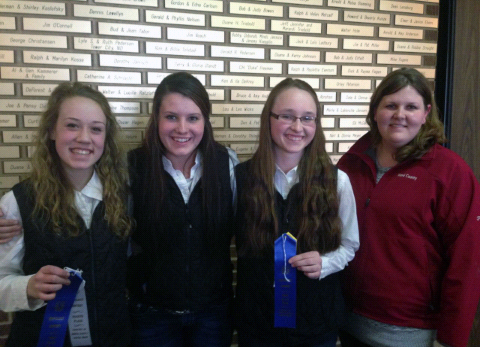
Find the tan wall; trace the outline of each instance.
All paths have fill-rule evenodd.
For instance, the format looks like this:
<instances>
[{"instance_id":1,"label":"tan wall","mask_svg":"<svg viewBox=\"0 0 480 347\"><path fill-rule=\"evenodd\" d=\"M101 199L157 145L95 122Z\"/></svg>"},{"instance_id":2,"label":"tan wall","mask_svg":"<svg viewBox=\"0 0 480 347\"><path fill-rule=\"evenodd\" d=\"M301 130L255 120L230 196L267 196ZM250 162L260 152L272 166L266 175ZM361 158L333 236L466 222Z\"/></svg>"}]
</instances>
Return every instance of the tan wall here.
<instances>
[{"instance_id":1,"label":"tan wall","mask_svg":"<svg viewBox=\"0 0 480 347\"><path fill-rule=\"evenodd\" d=\"M287 76L305 79L318 91L324 116L323 125L328 139L327 148L335 162L367 129L364 119L370 94L382 77L393 69L406 65L418 68L433 82L435 74L437 29L439 0L404 1L354 0L272 0L265 1L161 0L17 1L0 1L0 160L0 193L6 191L30 170L29 157L39 115L52 88L62 81L76 80L91 84L107 96L124 131L124 141L132 148L140 143L149 113L154 89L167 73L182 70L190 71L204 83L210 94L213 106L212 120L217 140L233 147L244 159L253 152L258 130L258 118L268 91L279 81Z\"/></svg>"}]
</instances>

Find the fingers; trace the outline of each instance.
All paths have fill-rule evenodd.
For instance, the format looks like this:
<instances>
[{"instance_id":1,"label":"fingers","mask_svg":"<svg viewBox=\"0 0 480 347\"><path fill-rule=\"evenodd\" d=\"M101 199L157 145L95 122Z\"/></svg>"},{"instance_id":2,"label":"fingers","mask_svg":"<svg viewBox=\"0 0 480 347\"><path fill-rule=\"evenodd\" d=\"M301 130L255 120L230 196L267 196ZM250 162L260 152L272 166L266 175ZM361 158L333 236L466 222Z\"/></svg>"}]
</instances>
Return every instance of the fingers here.
<instances>
[{"instance_id":1,"label":"fingers","mask_svg":"<svg viewBox=\"0 0 480 347\"><path fill-rule=\"evenodd\" d=\"M70 283L69 277L70 275L67 271L55 266L48 265L43 267L33 276L30 279L27 286L27 294L29 298L40 299L46 301L54 299L57 291L61 289L63 285L69 285Z\"/></svg>"},{"instance_id":2,"label":"fingers","mask_svg":"<svg viewBox=\"0 0 480 347\"><path fill-rule=\"evenodd\" d=\"M317 279L320 277L321 271L321 267L317 265L313 266L305 267L299 267L297 268L298 270L303 272L305 275L306 276L312 279Z\"/></svg>"},{"instance_id":3,"label":"fingers","mask_svg":"<svg viewBox=\"0 0 480 347\"><path fill-rule=\"evenodd\" d=\"M294 267L309 265L317 264L321 264L321 258L320 254L316 251L309 251L311 252L307 252L299 254L289 259L289 263Z\"/></svg>"},{"instance_id":4,"label":"fingers","mask_svg":"<svg viewBox=\"0 0 480 347\"><path fill-rule=\"evenodd\" d=\"M20 225L17 229L17 227L13 228L4 228L0 227L0 244L6 243L12 240L12 238L20 234L22 228Z\"/></svg>"},{"instance_id":5,"label":"fingers","mask_svg":"<svg viewBox=\"0 0 480 347\"><path fill-rule=\"evenodd\" d=\"M297 270L301 271L308 277L313 279L317 279L320 277L322 265L322 260L320 254L316 251L312 251L310 252L306 252L295 256L289 259L289 263L290 263L292 267L297 268Z\"/></svg>"},{"instance_id":6,"label":"fingers","mask_svg":"<svg viewBox=\"0 0 480 347\"><path fill-rule=\"evenodd\" d=\"M0 244L6 243L10 241L13 237L19 235L22 230L22 227L18 221L13 219L3 219L3 212L0 208Z\"/></svg>"}]
</instances>

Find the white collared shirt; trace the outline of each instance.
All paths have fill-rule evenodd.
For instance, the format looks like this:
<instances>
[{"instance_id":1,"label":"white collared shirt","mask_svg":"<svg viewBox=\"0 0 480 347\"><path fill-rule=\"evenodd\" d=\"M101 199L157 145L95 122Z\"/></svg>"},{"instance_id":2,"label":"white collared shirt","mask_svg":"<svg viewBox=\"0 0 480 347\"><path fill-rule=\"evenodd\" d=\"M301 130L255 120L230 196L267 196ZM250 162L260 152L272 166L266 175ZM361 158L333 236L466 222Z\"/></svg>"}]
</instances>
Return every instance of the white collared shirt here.
<instances>
[{"instance_id":1,"label":"white collared shirt","mask_svg":"<svg viewBox=\"0 0 480 347\"><path fill-rule=\"evenodd\" d=\"M195 162L190 171L190 178L186 178L181 170L177 170L173 168L173 165L169 159L164 156L162 158L163 165L166 172L171 175L181 192L185 203L187 203L192 192L202 175L203 162L201 152L197 151ZM237 155L233 150L227 147L227 149L229 156L229 164L230 180L234 204L236 200L236 184L234 172L234 168L239 162Z\"/></svg>"},{"instance_id":2,"label":"white collared shirt","mask_svg":"<svg viewBox=\"0 0 480 347\"><path fill-rule=\"evenodd\" d=\"M320 279L324 278L329 275L344 269L348 262L352 260L360 245L359 240L358 222L357 220L355 199L350 181L346 173L338 168L337 179L337 191L339 198L339 216L342 222L342 227L341 245L337 250L321 255L322 261L322 266ZM283 199L286 199L292 187L299 182L298 169L298 165L285 174L277 165L274 178L275 189L282 195Z\"/></svg>"},{"instance_id":3,"label":"white collared shirt","mask_svg":"<svg viewBox=\"0 0 480 347\"><path fill-rule=\"evenodd\" d=\"M34 275L25 275L23 271L23 260L25 252L24 236L22 231L20 235L15 236L12 240L4 244L0 244L0 310L8 312L26 310L36 310L45 304L43 300L28 300L27 295L27 286L29 279ZM90 227L94 210L102 199L103 195L103 187L98 176L95 171L87 185L79 192L75 190L75 205L78 212L88 228ZM13 191L9 191L0 199L0 206L4 214L4 219L16 219L21 223L22 221L18 205L15 197Z\"/></svg>"}]
</instances>

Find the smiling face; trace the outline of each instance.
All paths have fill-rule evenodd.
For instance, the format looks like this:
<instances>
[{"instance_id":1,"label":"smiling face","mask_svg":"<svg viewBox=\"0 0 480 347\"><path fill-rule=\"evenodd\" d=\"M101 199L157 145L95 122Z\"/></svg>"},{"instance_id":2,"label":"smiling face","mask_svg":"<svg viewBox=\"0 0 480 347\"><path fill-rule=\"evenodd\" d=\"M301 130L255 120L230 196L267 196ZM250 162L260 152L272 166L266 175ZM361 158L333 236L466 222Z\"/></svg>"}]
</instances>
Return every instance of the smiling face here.
<instances>
[{"instance_id":1,"label":"smiling face","mask_svg":"<svg viewBox=\"0 0 480 347\"><path fill-rule=\"evenodd\" d=\"M172 163L174 168L178 170L182 170L188 161L193 161L196 153L197 148L203 137L205 124L205 119L200 109L193 100L178 93L170 93L163 97L159 110L158 123L159 138L166 150L166 156Z\"/></svg>"},{"instance_id":2,"label":"smiling face","mask_svg":"<svg viewBox=\"0 0 480 347\"><path fill-rule=\"evenodd\" d=\"M92 175L95 163L100 159L103 153L104 149L106 133L106 117L101 108L96 102L88 98L79 96L75 96L67 99L60 105L58 117L54 128L50 135L50 139L55 141L55 148L60 158L63 167L68 177L78 179L78 178L87 179Z\"/></svg>"},{"instance_id":3,"label":"smiling face","mask_svg":"<svg viewBox=\"0 0 480 347\"><path fill-rule=\"evenodd\" d=\"M290 124L285 123L278 119L270 116L270 122L271 134L274 145L275 155L277 164L281 161L287 160L291 163L298 164L303 154L305 148L313 140L316 129L316 123L305 125L298 119ZM292 87L281 92L276 98L272 107L271 112L277 114L288 114L296 117L309 116L317 117L317 109L315 101L307 91Z\"/></svg>"},{"instance_id":4,"label":"smiling face","mask_svg":"<svg viewBox=\"0 0 480 347\"><path fill-rule=\"evenodd\" d=\"M391 153L395 153L399 148L407 144L415 138L424 123L431 109L431 105L425 106L422 96L411 86L407 86L394 93L384 96L381 100L375 112L374 119L377 123L378 129L382 139L381 144L383 148Z\"/></svg>"}]
</instances>

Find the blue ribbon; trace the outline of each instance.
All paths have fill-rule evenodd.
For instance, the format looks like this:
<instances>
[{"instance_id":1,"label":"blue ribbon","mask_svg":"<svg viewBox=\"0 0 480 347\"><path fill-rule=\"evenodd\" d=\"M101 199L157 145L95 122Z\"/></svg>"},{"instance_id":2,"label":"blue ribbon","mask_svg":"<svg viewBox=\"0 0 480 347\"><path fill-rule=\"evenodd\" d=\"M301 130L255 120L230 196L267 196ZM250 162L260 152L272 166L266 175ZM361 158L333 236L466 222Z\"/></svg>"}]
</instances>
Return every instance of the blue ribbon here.
<instances>
[{"instance_id":1,"label":"blue ribbon","mask_svg":"<svg viewBox=\"0 0 480 347\"><path fill-rule=\"evenodd\" d=\"M296 254L296 239L289 233L283 233L275 242L274 252L275 268L274 278L275 296L275 304L274 327L296 328L296 270L287 261Z\"/></svg>"},{"instance_id":2,"label":"blue ribbon","mask_svg":"<svg viewBox=\"0 0 480 347\"><path fill-rule=\"evenodd\" d=\"M76 297L77 292L83 280L79 274L75 272L70 272L70 285L63 285L61 289L57 291L54 299L48 302L46 309L37 347L62 347L64 344L66 331L68 324L68 320L70 312Z\"/></svg>"}]
</instances>

